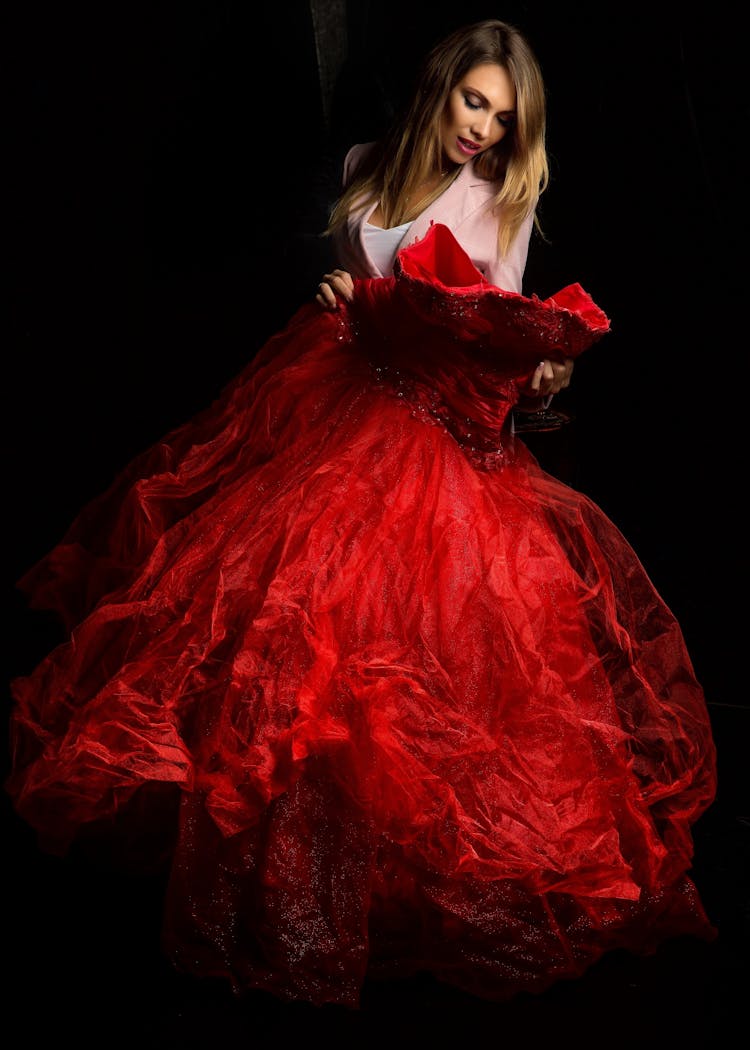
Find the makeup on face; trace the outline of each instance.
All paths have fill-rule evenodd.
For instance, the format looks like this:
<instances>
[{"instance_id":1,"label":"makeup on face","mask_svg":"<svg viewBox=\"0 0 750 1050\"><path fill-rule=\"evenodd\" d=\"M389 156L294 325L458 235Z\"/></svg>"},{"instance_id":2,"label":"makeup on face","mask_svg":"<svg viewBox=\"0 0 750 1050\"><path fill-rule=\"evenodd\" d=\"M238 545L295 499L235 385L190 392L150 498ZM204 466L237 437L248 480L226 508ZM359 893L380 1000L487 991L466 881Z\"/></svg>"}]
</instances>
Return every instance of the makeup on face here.
<instances>
[{"instance_id":1,"label":"makeup on face","mask_svg":"<svg viewBox=\"0 0 750 1050\"><path fill-rule=\"evenodd\" d=\"M445 157L453 163L462 164L499 142L513 126L515 119L516 93L511 77L505 69L493 63L486 63L473 67L450 92L441 123L441 141Z\"/></svg>"}]
</instances>

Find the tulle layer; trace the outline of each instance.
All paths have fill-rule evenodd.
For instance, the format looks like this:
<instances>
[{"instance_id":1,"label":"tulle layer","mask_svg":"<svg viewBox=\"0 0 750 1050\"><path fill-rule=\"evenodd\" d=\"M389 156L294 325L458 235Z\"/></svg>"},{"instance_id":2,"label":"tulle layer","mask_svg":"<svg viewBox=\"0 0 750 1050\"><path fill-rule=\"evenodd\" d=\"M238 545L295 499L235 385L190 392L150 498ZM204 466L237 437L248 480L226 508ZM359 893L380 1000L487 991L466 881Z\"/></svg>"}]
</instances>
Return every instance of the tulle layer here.
<instances>
[{"instance_id":1,"label":"tulle layer","mask_svg":"<svg viewBox=\"0 0 750 1050\"><path fill-rule=\"evenodd\" d=\"M714 798L715 757L705 705L678 625L623 536L592 502L543 472L507 424L515 380L497 375L480 450L471 444L470 421L450 408L475 375L447 369L445 382L404 383L373 357L359 318L304 308L209 410L140 457L74 524L62 543L21 581L34 601L66 615L72 637L14 687L14 768L8 786L18 812L37 829L46 847L63 853L81 835L116 827L124 811L138 812L143 850L172 863L163 936L178 966L291 998L356 1005L365 978L427 971L477 994L498 999L580 973L610 947L649 951L668 935L715 935L690 878L691 826ZM159 795L179 800L179 809L142 803Z\"/></svg>"}]
</instances>

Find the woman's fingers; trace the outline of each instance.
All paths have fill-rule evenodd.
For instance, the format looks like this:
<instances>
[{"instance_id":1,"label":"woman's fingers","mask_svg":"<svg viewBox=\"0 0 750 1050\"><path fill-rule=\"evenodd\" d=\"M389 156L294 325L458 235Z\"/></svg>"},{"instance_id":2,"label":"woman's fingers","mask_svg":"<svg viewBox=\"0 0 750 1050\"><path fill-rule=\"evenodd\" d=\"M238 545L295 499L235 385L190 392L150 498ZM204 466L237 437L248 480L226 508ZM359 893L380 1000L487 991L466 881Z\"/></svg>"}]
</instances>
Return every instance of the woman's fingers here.
<instances>
[{"instance_id":1,"label":"woman's fingers","mask_svg":"<svg viewBox=\"0 0 750 1050\"><path fill-rule=\"evenodd\" d=\"M352 300L354 283L350 273L337 269L325 275L319 284L317 293L315 297L319 304L326 308L333 309L337 308L337 296L348 302Z\"/></svg>"},{"instance_id":2,"label":"woman's fingers","mask_svg":"<svg viewBox=\"0 0 750 1050\"><path fill-rule=\"evenodd\" d=\"M542 397L558 393L569 386L574 364L573 359L566 359L561 362L544 359L537 365L526 389L528 395Z\"/></svg>"},{"instance_id":3,"label":"woman's fingers","mask_svg":"<svg viewBox=\"0 0 750 1050\"><path fill-rule=\"evenodd\" d=\"M318 290L315 298L318 303L325 308L330 309L335 309L337 305L336 297L329 283L325 281L321 281L318 286Z\"/></svg>"}]
</instances>

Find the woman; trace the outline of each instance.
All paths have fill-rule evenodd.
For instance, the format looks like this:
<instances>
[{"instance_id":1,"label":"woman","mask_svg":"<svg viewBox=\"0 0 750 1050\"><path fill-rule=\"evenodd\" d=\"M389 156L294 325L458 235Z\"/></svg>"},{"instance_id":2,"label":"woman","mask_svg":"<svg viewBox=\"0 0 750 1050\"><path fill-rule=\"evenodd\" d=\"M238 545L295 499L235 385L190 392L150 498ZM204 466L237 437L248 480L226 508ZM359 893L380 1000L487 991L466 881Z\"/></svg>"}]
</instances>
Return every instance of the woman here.
<instances>
[{"instance_id":1,"label":"woman","mask_svg":"<svg viewBox=\"0 0 750 1050\"><path fill-rule=\"evenodd\" d=\"M37 829L46 848L62 854L79 840L126 839L129 858L169 866L163 945L177 967L227 979L237 991L260 987L284 998L357 1006L365 980L424 972L493 1000L580 974L610 948L649 952L668 936L715 936L689 875L692 824L714 798L715 756L705 704L678 626L623 536L590 500L545 473L513 433L513 408L536 406L569 384L574 357L607 331L608 319L577 284L543 302L520 291L537 199L546 184L544 93L537 63L517 29L493 20L457 31L431 53L404 121L382 144L349 152L344 192L330 223L342 264L213 405L134 461L22 582L33 604L58 609L72 634L30 674L14 682L14 766L7 785L18 812Z\"/></svg>"},{"instance_id":2,"label":"woman","mask_svg":"<svg viewBox=\"0 0 750 1050\"><path fill-rule=\"evenodd\" d=\"M350 269L326 274L319 288L318 303L335 309L337 293L350 302L353 276L366 277L390 274L395 247L423 237L432 222L446 222L482 274L495 286L520 293L530 237L538 197L547 187L549 173L545 145L545 94L541 71L523 36L513 27L491 20L455 33L429 55L410 106L383 144L354 147L347 156L344 168L345 191L334 209L328 230L335 238L338 258ZM573 361L540 361L525 394L526 408L539 409L535 399L568 387ZM490 209L502 214L502 221L490 214Z\"/></svg>"}]
</instances>

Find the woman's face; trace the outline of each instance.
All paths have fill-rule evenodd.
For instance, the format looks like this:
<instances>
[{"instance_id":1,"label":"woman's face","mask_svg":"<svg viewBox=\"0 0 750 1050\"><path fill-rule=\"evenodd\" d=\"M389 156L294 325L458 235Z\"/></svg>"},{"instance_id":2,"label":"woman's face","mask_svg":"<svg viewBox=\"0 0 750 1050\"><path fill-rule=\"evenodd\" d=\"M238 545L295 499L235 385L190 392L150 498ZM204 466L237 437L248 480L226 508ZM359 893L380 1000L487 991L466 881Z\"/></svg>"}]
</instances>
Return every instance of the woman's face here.
<instances>
[{"instance_id":1,"label":"woman's face","mask_svg":"<svg viewBox=\"0 0 750 1050\"><path fill-rule=\"evenodd\" d=\"M511 77L505 69L493 63L483 63L472 68L450 92L441 121L441 142L445 158L456 164L462 164L499 142L513 126L515 119L516 93Z\"/></svg>"}]
</instances>

